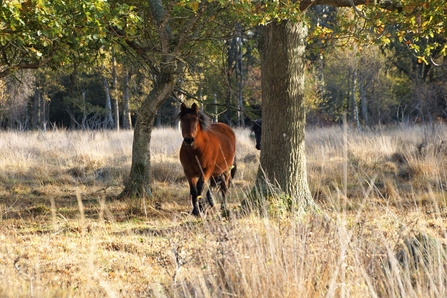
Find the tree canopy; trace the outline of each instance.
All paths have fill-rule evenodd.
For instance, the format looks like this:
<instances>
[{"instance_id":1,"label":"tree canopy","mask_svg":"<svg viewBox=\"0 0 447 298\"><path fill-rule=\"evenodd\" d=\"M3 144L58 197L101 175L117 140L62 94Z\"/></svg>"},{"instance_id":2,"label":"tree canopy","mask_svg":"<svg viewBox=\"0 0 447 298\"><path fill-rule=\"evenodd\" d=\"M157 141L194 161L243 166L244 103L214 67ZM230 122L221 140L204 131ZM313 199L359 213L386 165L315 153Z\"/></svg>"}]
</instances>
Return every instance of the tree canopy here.
<instances>
[{"instance_id":1,"label":"tree canopy","mask_svg":"<svg viewBox=\"0 0 447 298\"><path fill-rule=\"evenodd\" d=\"M128 24L138 21L138 16L132 12L132 7L126 4L112 3L101 0L89 0L75 1L53 0L49 1L37 0L24 1L16 0L5 0L0 7L0 49L1 55L0 78L5 76L19 69L34 69L44 66L56 68L68 63L91 63L105 49L110 46L112 41L110 33L112 28L120 28L127 26L130 35L133 27Z\"/></svg>"}]
</instances>

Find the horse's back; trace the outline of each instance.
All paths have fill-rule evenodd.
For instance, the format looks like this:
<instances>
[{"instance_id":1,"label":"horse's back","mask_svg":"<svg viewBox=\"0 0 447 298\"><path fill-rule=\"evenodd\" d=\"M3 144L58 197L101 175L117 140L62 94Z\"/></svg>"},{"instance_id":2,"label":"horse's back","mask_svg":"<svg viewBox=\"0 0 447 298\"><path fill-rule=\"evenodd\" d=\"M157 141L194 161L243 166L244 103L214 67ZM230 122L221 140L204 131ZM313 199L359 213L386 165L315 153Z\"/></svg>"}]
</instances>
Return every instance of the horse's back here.
<instances>
[{"instance_id":1,"label":"horse's back","mask_svg":"<svg viewBox=\"0 0 447 298\"><path fill-rule=\"evenodd\" d=\"M212 131L212 132L223 136L228 139L231 143L233 145L237 144L236 143L236 137L234 132L231 128L231 127L226 124L222 123L213 123L212 125L211 123L210 131Z\"/></svg>"},{"instance_id":2,"label":"horse's back","mask_svg":"<svg viewBox=\"0 0 447 298\"><path fill-rule=\"evenodd\" d=\"M236 136L233 130L227 124L221 123L213 123L210 127L208 132L212 135L219 140L219 146L217 150L217 155L218 161L215 163L220 164L218 167L223 166L223 164L232 167L235 160L236 150Z\"/></svg>"},{"instance_id":3,"label":"horse's back","mask_svg":"<svg viewBox=\"0 0 447 298\"><path fill-rule=\"evenodd\" d=\"M213 123L210 128L209 131L215 135L220 141L222 148L223 146L225 151L226 150L228 154L232 154L234 158L234 156L236 151L236 136L234 132L227 124L221 123Z\"/></svg>"}]
</instances>

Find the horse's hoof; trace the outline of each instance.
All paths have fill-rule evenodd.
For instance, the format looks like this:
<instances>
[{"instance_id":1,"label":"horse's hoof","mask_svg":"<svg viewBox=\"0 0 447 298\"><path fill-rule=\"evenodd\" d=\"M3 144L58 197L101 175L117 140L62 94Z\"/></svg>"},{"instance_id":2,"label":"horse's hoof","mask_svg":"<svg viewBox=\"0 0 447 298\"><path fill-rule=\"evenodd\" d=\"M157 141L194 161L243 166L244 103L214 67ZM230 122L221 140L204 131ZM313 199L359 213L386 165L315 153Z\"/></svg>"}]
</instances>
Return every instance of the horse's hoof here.
<instances>
[{"instance_id":1,"label":"horse's hoof","mask_svg":"<svg viewBox=\"0 0 447 298\"><path fill-rule=\"evenodd\" d=\"M194 208L191 213L193 216L199 217L200 216L200 212L199 209Z\"/></svg>"}]
</instances>

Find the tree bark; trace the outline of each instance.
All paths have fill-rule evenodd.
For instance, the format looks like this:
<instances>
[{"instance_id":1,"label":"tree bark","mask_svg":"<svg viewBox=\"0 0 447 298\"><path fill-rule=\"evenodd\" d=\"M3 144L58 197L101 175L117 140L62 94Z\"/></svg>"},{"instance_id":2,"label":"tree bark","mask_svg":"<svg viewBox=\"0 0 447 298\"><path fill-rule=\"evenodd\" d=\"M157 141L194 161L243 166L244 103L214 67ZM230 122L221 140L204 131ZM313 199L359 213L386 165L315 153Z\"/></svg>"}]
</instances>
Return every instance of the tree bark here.
<instances>
[{"instance_id":1,"label":"tree bark","mask_svg":"<svg viewBox=\"0 0 447 298\"><path fill-rule=\"evenodd\" d=\"M126 129L130 129L132 125L131 124L131 117L129 107L129 81L130 71L126 69L125 71L124 69L124 77L123 98L123 128Z\"/></svg>"},{"instance_id":2,"label":"tree bark","mask_svg":"<svg viewBox=\"0 0 447 298\"><path fill-rule=\"evenodd\" d=\"M353 64L352 75L351 96L351 100L352 116L353 124L356 129L360 129L359 111L357 101L357 92L358 78L357 59L355 55L352 62Z\"/></svg>"},{"instance_id":3,"label":"tree bark","mask_svg":"<svg viewBox=\"0 0 447 298\"><path fill-rule=\"evenodd\" d=\"M47 116L46 107L46 102L42 92L40 92L39 101L40 101L39 108L39 125L41 130L46 131L46 123L47 119L46 114Z\"/></svg>"},{"instance_id":4,"label":"tree bark","mask_svg":"<svg viewBox=\"0 0 447 298\"><path fill-rule=\"evenodd\" d=\"M119 105L119 101L117 93L118 88L117 85L116 60L113 51L112 53L112 58L111 62L112 66L112 86L115 109L115 128L118 132L120 128L120 116Z\"/></svg>"},{"instance_id":5,"label":"tree bark","mask_svg":"<svg viewBox=\"0 0 447 298\"><path fill-rule=\"evenodd\" d=\"M106 110L106 115L105 128L111 128L114 126L114 122L113 118L111 101L110 88L107 80L105 76L103 76L103 83L106 96L105 106Z\"/></svg>"},{"instance_id":6,"label":"tree bark","mask_svg":"<svg viewBox=\"0 0 447 298\"><path fill-rule=\"evenodd\" d=\"M85 91L84 89L81 94L82 102L82 115L83 113L82 121L81 126L82 124L82 130L86 130L87 128L86 122L87 118L86 104L86 100Z\"/></svg>"},{"instance_id":7,"label":"tree bark","mask_svg":"<svg viewBox=\"0 0 447 298\"><path fill-rule=\"evenodd\" d=\"M366 126L370 126L368 115L367 102L366 92L367 84L364 83L362 84L363 83L359 84L360 103L361 106L362 116L364 122Z\"/></svg>"},{"instance_id":8,"label":"tree bark","mask_svg":"<svg viewBox=\"0 0 447 298\"><path fill-rule=\"evenodd\" d=\"M118 197L120 199L127 197L133 198L137 197L152 197L151 190L151 181L150 145L152 129L157 112L168 96L173 92L176 80L176 75L169 73L163 73L155 83L154 87L147 98L144 101L138 111L137 119L135 127L132 149L132 160L131 171L125 184L125 188Z\"/></svg>"},{"instance_id":9,"label":"tree bark","mask_svg":"<svg viewBox=\"0 0 447 298\"><path fill-rule=\"evenodd\" d=\"M35 94L34 95L33 100L32 119L32 128L34 129L38 129L39 117L39 110L40 98L41 96L39 86L39 82L36 82Z\"/></svg>"},{"instance_id":10,"label":"tree bark","mask_svg":"<svg viewBox=\"0 0 447 298\"><path fill-rule=\"evenodd\" d=\"M237 45L236 37L234 37L228 41L227 50L227 67L226 71L227 87L226 101L225 99L226 110L224 116L226 123L231 126L233 125L232 116L232 101L234 93L233 80L233 74L237 67L236 59L237 57Z\"/></svg>"},{"instance_id":11,"label":"tree bark","mask_svg":"<svg viewBox=\"0 0 447 298\"><path fill-rule=\"evenodd\" d=\"M243 35L241 31L240 25L239 24L235 27L239 30L238 34L237 45L237 51L236 68L237 72L236 73L238 77L238 101L237 99L238 107L238 126L243 128L245 127L245 123L243 107L243 82L244 84L243 77Z\"/></svg>"},{"instance_id":12,"label":"tree bark","mask_svg":"<svg viewBox=\"0 0 447 298\"><path fill-rule=\"evenodd\" d=\"M201 2L195 15L188 20L178 36L174 37L170 28L168 20L170 16L165 12L162 0L150 0L151 13L157 32L160 44L161 60L156 67L152 66L158 69L152 91L139 108L134 133L134 138L132 148L132 161L131 170L129 177L125 183L125 188L118 197L120 199L127 197L134 198L152 196L151 191L151 178L150 147L151 135L155 118L157 113L161 106L173 92L177 79L184 71L183 55L182 48L192 35L193 30L202 16L210 2Z\"/></svg>"},{"instance_id":13,"label":"tree bark","mask_svg":"<svg viewBox=\"0 0 447 298\"><path fill-rule=\"evenodd\" d=\"M263 97L262 108L263 122L260 167L257 174L257 185L264 187L267 179L274 187L278 187L292 202L296 207L304 209L315 206L308 186L305 150L305 119L304 94L304 66L305 60L304 55L306 47L307 27L304 22L294 23L287 21L273 22L262 28L261 54L262 92Z\"/></svg>"}]
</instances>

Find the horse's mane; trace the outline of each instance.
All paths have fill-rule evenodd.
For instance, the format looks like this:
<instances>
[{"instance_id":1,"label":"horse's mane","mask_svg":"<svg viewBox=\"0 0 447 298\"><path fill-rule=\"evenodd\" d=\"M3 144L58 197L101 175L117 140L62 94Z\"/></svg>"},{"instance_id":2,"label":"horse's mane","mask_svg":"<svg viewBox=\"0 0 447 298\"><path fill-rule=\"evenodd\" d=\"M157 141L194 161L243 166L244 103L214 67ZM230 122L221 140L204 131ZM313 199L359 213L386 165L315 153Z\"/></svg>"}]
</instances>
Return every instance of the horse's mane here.
<instances>
[{"instance_id":1,"label":"horse's mane","mask_svg":"<svg viewBox=\"0 0 447 298\"><path fill-rule=\"evenodd\" d=\"M199 118L199 122L203 130L208 130L211 124L211 120L210 117L203 112L201 111L198 112Z\"/></svg>"},{"instance_id":2,"label":"horse's mane","mask_svg":"<svg viewBox=\"0 0 447 298\"><path fill-rule=\"evenodd\" d=\"M187 108L179 113L177 117L177 119L181 119L184 115L188 114L192 114L196 115L199 119L200 126L202 130L208 130L211 124L211 120L210 117L203 112L199 110L198 112L191 108Z\"/></svg>"}]
</instances>

